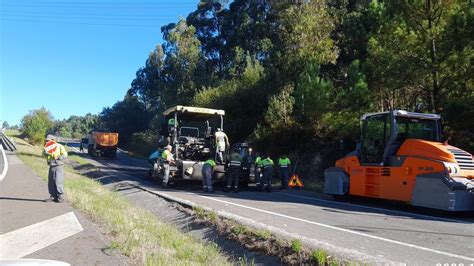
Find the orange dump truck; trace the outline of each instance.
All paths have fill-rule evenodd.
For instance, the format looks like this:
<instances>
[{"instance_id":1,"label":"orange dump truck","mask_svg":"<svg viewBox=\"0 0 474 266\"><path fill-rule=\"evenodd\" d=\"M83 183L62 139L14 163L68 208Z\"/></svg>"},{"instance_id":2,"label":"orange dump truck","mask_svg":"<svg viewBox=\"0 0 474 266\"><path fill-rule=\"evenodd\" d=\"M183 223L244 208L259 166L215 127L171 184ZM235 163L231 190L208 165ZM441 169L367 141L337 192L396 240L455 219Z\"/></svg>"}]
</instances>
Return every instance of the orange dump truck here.
<instances>
[{"instance_id":1,"label":"orange dump truck","mask_svg":"<svg viewBox=\"0 0 474 266\"><path fill-rule=\"evenodd\" d=\"M336 198L344 198L351 195L386 199L405 202L411 205L451 211L474 211L474 162L472 154L446 143L442 143L441 134L440 115L416 113L400 110L386 112L367 114L361 117L362 125L361 141L356 150L337 161L334 167L325 170L325 193L331 194Z\"/></svg>"},{"instance_id":2,"label":"orange dump truck","mask_svg":"<svg viewBox=\"0 0 474 266\"><path fill-rule=\"evenodd\" d=\"M93 156L99 156L99 157L103 156L113 158L115 158L117 149L118 141L118 133L114 133L97 130L93 130L89 132L87 137L88 141L88 153Z\"/></svg>"}]
</instances>

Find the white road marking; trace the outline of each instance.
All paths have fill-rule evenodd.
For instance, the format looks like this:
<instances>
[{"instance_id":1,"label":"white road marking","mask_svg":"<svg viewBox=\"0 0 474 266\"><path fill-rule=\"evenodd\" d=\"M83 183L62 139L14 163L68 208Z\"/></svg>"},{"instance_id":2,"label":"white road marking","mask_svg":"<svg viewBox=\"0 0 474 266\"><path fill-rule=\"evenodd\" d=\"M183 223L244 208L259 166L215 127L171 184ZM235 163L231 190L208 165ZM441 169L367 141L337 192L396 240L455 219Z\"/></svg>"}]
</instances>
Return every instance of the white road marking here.
<instances>
[{"instance_id":1,"label":"white road marking","mask_svg":"<svg viewBox=\"0 0 474 266\"><path fill-rule=\"evenodd\" d=\"M80 152L80 150L75 147L69 146L68 147L78 152Z\"/></svg>"},{"instance_id":2,"label":"white road marking","mask_svg":"<svg viewBox=\"0 0 474 266\"><path fill-rule=\"evenodd\" d=\"M70 212L29 226L28 226L0 235L0 260L11 259L18 259L35 252L64 239L80 232L84 230L73 212Z\"/></svg>"},{"instance_id":3,"label":"white road marking","mask_svg":"<svg viewBox=\"0 0 474 266\"><path fill-rule=\"evenodd\" d=\"M375 207L346 203L316 198L303 196L284 193L276 192L273 193L288 196L299 198L307 199L315 201L324 202L328 203L354 207L365 209L369 209L394 213L403 214L409 216L413 216L426 218L444 221L454 222L459 223L470 224L472 223L460 220L446 218L427 215L413 213L394 210Z\"/></svg>"},{"instance_id":4,"label":"white road marking","mask_svg":"<svg viewBox=\"0 0 474 266\"><path fill-rule=\"evenodd\" d=\"M128 151L118 148L117 149L117 150L124 153L128 153Z\"/></svg>"},{"instance_id":5,"label":"white road marking","mask_svg":"<svg viewBox=\"0 0 474 266\"><path fill-rule=\"evenodd\" d=\"M207 199L240 207L273 215L293 220L311 224L335 230L353 234L382 241L390 243L417 249L429 252L456 258L474 262L474 258L450 253L433 249L428 248L416 245L395 240L385 238L363 233L343 228L338 227L316 222L303 219L282 214L274 212L252 207L236 203L226 201L206 196L199 196Z\"/></svg>"},{"instance_id":6,"label":"white road marking","mask_svg":"<svg viewBox=\"0 0 474 266\"><path fill-rule=\"evenodd\" d=\"M0 145L1 155L2 153L2 159L4 162L4 164L2 172L0 174L0 182L2 182L6 175L8 170L9 164L8 166L8 161L6 155L6 154L3 148L3 145Z\"/></svg>"},{"instance_id":7,"label":"white road marking","mask_svg":"<svg viewBox=\"0 0 474 266\"><path fill-rule=\"evenodd\" d=\"M70 266L70 264L65 262L59 261L40 259L23 259L19 260L1 260L0 262L2 266L22 266L20 265L27 266L27 265L34 266L32 265L39 266L41 265L46 266Z\"/></svg>"}]
</instances>

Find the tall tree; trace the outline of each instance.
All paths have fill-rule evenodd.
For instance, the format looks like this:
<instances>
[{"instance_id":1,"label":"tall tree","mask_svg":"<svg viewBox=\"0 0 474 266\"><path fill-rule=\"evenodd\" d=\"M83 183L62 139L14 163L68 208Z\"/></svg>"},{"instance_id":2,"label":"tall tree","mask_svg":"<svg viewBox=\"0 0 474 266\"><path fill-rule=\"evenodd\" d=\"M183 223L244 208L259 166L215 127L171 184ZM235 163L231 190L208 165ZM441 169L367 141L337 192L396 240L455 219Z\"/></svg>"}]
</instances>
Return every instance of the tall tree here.
<instances>
[{"instance_id":1,"label":"tall tree","mask_svg":"<svg viewBox=\"0 0 474 266\"><path fill-rule=\"evenodd\" d=\"M418 0L412 1L387 1L385 12L387 20L382 27L381 32L370 39L369 44L371 69L370 78L372 86L380 90L380 97L386 99L383 108L405 107L434 112L440 112L444 99L452 93L465 96L474 76L472 65L472 59L474 55L473 44L472 29L472 4L466 1Z\"/></svg>"},{"instance_id":2,"label":"tall tree","mask_svg":"<svg viewBox=\"0 0 474 266\"><path fill-rule=\"evenodd\" d=\"M221 54L221 50L224 43L221 34L222 29L224 5L225 5L227 1L212 0L201 0L198 4L197 9L188 15L186 19L187 24L194 27L196 30L195 34L201 44L200 48L205 59L205 67L207 76L210 77L214 76L218 77L222 77L224 68Z\"/></svg>"},{"instance_id":3,"label":"tall tree","mask_svg":"<svg viewBox=\"0 0 474 266\"><path fill-rule=\"evenodd\" d=\"M199 84L195 84L195 72L201 59L200 49L199 51L200 43L195 34L195 27L187 25L186 20L181 20L176 24L170 24L162 28L164 35L166 41L164 45L165 59L165 67L164 72L166 84L163 101L167 107L177 104L185 104L190 102L199 88Z\"/></svg>"}]
</instances>

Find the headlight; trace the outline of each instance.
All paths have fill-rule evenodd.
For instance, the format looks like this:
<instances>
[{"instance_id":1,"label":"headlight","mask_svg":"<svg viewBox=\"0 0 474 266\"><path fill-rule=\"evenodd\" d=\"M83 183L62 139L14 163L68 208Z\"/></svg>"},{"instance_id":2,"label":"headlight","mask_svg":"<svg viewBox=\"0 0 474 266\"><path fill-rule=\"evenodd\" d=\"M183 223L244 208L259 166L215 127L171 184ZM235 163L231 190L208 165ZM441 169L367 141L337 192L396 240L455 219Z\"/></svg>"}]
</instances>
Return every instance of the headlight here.
<instances>
[{"instance_id":1,"label":"headlight","mask_svg":"<svg viewBox=\"0 0 474 266\"><path fill-rule=\"evenodd\" d=\"M460 173L460 169L458 165L454 163L443 162L444 166L445 166L445 170L448 176L451 176L456 175Z\"/></svg>"}]
</instances>

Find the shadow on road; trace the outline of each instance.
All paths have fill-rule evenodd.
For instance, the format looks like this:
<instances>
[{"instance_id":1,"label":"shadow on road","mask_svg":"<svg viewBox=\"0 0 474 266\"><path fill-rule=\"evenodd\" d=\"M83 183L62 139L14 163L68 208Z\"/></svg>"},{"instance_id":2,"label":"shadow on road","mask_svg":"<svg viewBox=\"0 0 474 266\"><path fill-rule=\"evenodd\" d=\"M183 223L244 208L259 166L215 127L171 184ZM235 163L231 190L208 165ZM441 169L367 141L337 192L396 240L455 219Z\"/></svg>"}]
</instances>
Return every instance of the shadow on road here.
<instances>
[{"instance_id":1,"label":"shadow on road","mask_svg":"<svg viewBox=\"0 0 474 266\"><path fill-rule=\"evenodd\" d=\"M18 201L22 201L37 202L42 202L45 200L43 199L34 199L22 198L6 197L0 197L0 200Z\"/></svg>"}]
</instances>

